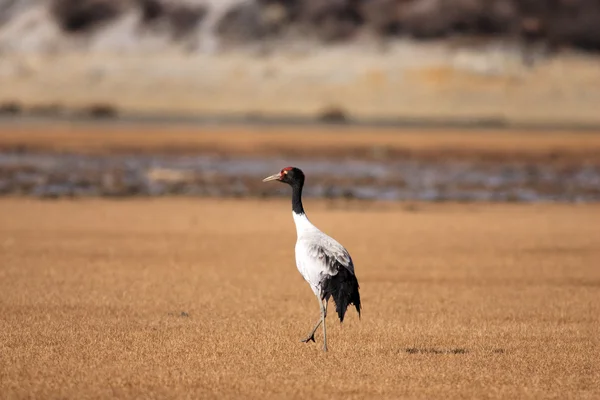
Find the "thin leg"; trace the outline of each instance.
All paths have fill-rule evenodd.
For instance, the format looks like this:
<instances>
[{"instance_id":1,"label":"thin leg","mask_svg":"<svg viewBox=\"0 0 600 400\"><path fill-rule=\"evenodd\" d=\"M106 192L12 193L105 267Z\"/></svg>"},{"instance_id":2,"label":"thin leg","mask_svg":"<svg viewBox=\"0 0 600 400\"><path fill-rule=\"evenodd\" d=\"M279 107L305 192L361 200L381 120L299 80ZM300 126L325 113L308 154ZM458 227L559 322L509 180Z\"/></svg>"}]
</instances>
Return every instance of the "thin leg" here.
<instances>
[{"instance_id":1,"label":"thin leg","mask_svg":"<svg viewBox=\"0 0 600 400\"><path fill-rule=\"evenodd\" d=\"M325 320L326 316L326 302L325 304L321 303L321 317L323 328L323 332L324 342L323 351L327 352L327 343L326 328L326 324Z\"/></svg>"},{"instance_id":2,"label":"thin leg","mask_svg":"<svg viewBox=\"0 0 600 400\"><path fill-rule=\"evenodd\" d=\"M314 326L314 327L311 331L305 338L301 340L301 342L307 343L312 340L314 342L315 342L314 335L316 331L323 321L322 314L323 305L321 300L319 296L317 296L318 301L319 301L321 312L321 316Z\"/></svg>"},{"instance_id":3,"label":"thin leg","mask_svg":"<svg viewBox=\"0 0 600 400\"><path fill-rule=\"evenodd\" d=\"M320 318L317 322L314 327L311 331L306 338L302 339L301 342L307 343L312 340L314 342L315 342L314 335L316 331L321 324L322 323L322 319Z\"/></svg>"}]
</instances>

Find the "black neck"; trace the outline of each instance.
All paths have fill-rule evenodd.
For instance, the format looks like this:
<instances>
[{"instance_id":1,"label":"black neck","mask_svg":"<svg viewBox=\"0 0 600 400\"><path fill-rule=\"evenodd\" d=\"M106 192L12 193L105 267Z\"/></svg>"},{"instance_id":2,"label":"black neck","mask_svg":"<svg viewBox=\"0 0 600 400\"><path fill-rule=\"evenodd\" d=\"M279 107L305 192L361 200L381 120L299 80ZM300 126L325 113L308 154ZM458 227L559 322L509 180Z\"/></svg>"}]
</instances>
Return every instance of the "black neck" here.
<instances>
[{"instance_id":1,"label":"black neck","mask_svg":"<svg viewBox=\"0 0 600 400\"><path fill-rule=\"evenodd\" d=\"M298 215L305 214L302 203L302 198L301 200L303 185L301 184L296 183L292 185L292 211Z\"/></svg>"}]
</instances>

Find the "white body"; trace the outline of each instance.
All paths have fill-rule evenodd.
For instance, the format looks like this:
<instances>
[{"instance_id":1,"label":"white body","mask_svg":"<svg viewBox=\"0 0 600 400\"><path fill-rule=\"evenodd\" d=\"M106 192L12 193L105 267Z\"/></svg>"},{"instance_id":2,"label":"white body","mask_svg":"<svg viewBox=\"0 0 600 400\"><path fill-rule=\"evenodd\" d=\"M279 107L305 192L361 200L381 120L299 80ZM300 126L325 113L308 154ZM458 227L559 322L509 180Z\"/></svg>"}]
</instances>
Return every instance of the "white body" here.
<instances>
[{"instance_id":1,"label":"white body","mask_svg":"<svg viewBox=\"0 0 600 400\"><path fill-rule=\"evenodd\" d=\"M309 284L314 293L317 297L321 298L321 285L325 277L337 275L340 267L344 267L354 274L354 268L352 260L346 249L339 243L329 236L322 232L309 221L305 214L297 214L292 212L297 232L297 239L295 250L296 265L300 273Z\"/></svg>"}]
</instances>

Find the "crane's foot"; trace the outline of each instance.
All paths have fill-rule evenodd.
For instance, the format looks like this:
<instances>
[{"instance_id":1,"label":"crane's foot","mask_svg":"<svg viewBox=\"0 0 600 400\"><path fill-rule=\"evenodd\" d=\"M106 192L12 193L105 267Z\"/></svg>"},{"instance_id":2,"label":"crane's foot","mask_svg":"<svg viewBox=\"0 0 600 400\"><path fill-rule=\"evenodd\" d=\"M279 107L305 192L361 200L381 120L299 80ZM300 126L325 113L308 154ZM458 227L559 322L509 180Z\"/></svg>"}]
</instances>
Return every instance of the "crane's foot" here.
<instances>
[{"instance_id":1,"label":"crane's foot","mask_svg":"<svg viewBox=\"0 0 600 400\"><path fill-rule=\"evenodd\" d=\"M314 336L314 332L305 338L300 341L304 343L309 343L311 340L316 343L315 340Z\"/></svg>"},{"instance_id":2,"label":"crane's foot","mask_svg":"<svg viewBox=\"0 0 600 400\"><path fill-rule=\"evenodd\" d=\"M307 343L311 341L314 342L315 342L315 338L314 337L315 333L322 322L322 320L319 320L311 331L306 338L302 339L301 342Z\"/></svg>"}]
</instances>

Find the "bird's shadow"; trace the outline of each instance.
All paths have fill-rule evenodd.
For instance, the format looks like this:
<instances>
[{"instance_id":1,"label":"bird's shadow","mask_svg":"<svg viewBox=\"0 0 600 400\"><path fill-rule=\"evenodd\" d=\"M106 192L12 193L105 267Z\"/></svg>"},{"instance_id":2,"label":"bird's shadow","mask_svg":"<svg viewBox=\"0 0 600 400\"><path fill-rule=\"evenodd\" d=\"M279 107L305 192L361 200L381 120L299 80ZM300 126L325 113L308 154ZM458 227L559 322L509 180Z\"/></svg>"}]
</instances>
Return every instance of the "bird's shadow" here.
<instances>
[{"instance_id":1,"label":"bird's shadow","mask_svg":"<svg viewBox=\"0 0 600 400\"><path fill-rule=\"evenodd\" d=\"M404 352L408 354L429 354L438 355L447 354L456 355L467 354L471 352L469 349L463 348L425 348L411 347L409 348L405 348ZM498 348L490 351L495 354L502 354L506 352L504 348Z\"/></svg>"}]
</instances>

